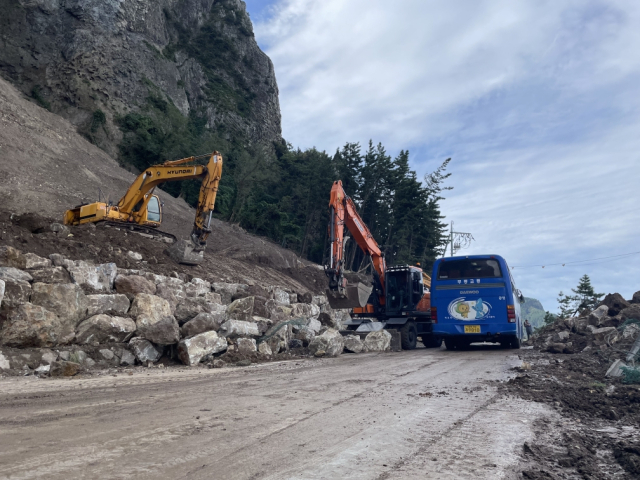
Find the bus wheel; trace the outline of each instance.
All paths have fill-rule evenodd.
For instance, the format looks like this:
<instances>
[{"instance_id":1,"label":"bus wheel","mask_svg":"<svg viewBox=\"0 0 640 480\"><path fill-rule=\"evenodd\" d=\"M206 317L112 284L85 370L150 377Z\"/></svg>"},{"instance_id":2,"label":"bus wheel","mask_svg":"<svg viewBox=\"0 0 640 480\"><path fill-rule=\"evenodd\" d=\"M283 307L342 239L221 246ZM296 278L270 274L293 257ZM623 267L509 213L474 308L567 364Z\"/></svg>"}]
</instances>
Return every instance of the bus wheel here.
<instances>
[{"instance_id":1,"label":"bus wheel","mask_svg":"<svg viewBox=\"0 0 640 480\"><path fill-rule=\"evenodd\" d=\"M417 340L417 330L415 324L412 322L408 322L400 329L401 339L401 345L404 350L412 350L416 348Z\"/></svg>"},{"instance_id":2,"label":"bus wheel","mask_svg":"<svg viewBox=\"0 0 640 480\"><path fill-rule=\"evenodd\" d=\"M427 348L438 348L440 347L442 343L442 339L431 334L425 334L420 338L422 338L422 342L426 349Z\"/></svg>"},{"instance_id":3,"label":"bus wheel","mask_svg":"<svg viewBox=\"0 0 640 480\"><path fill-rule=\"evenodd\" d=\"M511 348L516 349L520 349L521 347L521 341L519 337L518 336L514 336L512 339L510 344Z\"/></svg>"},{"instance_id":4,"label":"bus wheel","mask_svg":"<svg viewBox=\"0 0 640 480\"><path fill-rule=\"evenodd\" d=\"M445 340L445 346L447 350L455 350L457 346L458 343L456 339L452 337L447 337Z\"/></svg>"}]
</instances>

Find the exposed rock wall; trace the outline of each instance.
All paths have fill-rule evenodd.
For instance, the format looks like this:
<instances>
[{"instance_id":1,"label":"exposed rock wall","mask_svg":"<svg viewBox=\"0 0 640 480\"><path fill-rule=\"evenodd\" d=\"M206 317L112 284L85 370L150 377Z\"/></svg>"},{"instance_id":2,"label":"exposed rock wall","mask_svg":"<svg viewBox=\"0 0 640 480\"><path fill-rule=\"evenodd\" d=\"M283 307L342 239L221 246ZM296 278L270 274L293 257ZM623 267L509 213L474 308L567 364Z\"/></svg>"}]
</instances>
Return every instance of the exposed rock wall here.
<instances>
[{"instance_id":1,"label":"exposed rock wall","mask_svg":"<svg viewBox=\"0 0 640 480\"><path fill-rule=\"evenodd\" d=\"M132 111L141 111L151 95L171 102L185 116L192 114L201 117L207 126L227 133L240 132L253 142L267 143L281 138L278 92L272 61L258 48L244 2L235 0L0 0L0 74L44 106L68 119L114 157L122 136L114 121Z\"/></svg>"}]
</instances>

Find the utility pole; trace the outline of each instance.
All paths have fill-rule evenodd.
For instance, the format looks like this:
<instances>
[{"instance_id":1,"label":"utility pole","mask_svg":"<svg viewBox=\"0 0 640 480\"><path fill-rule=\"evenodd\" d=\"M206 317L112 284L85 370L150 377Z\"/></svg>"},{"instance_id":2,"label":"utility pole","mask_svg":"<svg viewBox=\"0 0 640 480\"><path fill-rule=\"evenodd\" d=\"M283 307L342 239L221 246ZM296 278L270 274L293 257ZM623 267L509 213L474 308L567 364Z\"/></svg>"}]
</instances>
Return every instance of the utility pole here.
<instances>
[{"instance_id":1,"label":"utility pole","mask_svg":"<svg viewBox=\"0 0 640 480\"><path fill-rule=\"evenodd\" d=\"M450 224L450 231L449 242L450 248L450 256L454 256L457 251L464 248L469 248L471 241L475 240L471 233L463 232L455 232L453 229L453 221ZM446 253L446 246L445 248L445 255Z\"/></svg>"}]
</instances>

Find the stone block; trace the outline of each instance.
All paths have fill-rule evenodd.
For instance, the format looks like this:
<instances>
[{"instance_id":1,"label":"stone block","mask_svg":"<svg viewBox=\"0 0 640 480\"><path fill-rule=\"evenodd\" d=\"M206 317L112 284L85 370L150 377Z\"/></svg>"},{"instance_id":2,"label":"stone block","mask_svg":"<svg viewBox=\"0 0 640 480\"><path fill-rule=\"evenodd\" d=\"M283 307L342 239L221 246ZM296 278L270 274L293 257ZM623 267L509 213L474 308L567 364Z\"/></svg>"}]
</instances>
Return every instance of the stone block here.
<instances>
[{"instance_id":1,"label":"stone block","mask_svg":"<svg viewBox=\"0 0 640 480\"><path fill-rule=\"evenodd\" d=\"M42 268L29 271L31 275L34 283L48 283L52 284L59 283L72 283L71 277L65 268L60 266L52 266L54 267Z\"/></svg>"},{"instance_id":2,"label":"stone block","mask_svg":"<svg viewBox=\"0 0 640 480\"><path fill-rule=\"evenodd\" d=\"M188 338L207 331L218 331L224 321L224 314L215 314L203 312L197 315L192 319L184 324L181 328L181 333L182 337Z\"/></svg>"},{"instance_id":3,"label":"stone block","mask_svg":"<svg viewBox=\"0 0 640 480\"><path fill-rule=\"evenodd\" d=\"M68 323L74 330L80 321L86 318L89 302L83 290L77 284L56 284L34 283L31 295L31 303L41 306L58 315L63 322Z\"/></svg>"},{"instance_id":4,"label":"stone block","mask_svg":"<svg viewBox=\"0 0 640 480\"><path fill-rule=\"evenodd\" d=\"M225 338L219 337L217 333L212 331L202 333L190 338L181 340L178 345L178 358L186 365L192 366L198 364L205 356L215 354L227 350L227 342Z\"/></svg>"},{"instance_id":5,"label":"stone block","mask_svg":"<svg viewBox=\"0 0 640 480\"><path fill-rule=\"evenodd\" d=\"M26 259L22 253L18 250L10 246L0 246L0 267L13 267L18 269L22 269L26 268Z\"/></svg>"},{"instance_id":6,"label":"stone block","mask_svg":"<svg viewBox=\"0 0 640 480\"><path fill-rule=\"evenodd\" d=\"M256 337L260 336L260 332L256 323L231 319L233 320L228 320L220 327L220 334L228 338L249 337Z\"/></svg>"},{"instance_id":7,"label":"stone block","mask_svg":"<svg viewBox=\"0 0 640 480\"><path fill-rule=\"evenodd\" d=\"M327 329L324 333L313 338L309 345L309 350L313 355L318 351L324 351L326 356L336 356L342 353L344 346L344 337L337 330L331 329Z\"/></svg>"},{"instance_id":8,"label":"stone block","mask_svg":"<svg viewBox=\"0 0 640 480\"><path fill-rule=\"evenodd\" d=\"M253 295L245 298L235 300L227 307L226 314L226 318L236 320L251 321L253 316L254 299Z\"/></svg>"},{"instance_id":9,"label":"stone block","mask_svg":"<svg viewBox=\"0 0 640 480\"><path fill-rule=\"evenodd\" d=\"M133 300L137 294L142 293L152 295L156 295L156 285L145 278L141 276L135 275L126 276L122 275L118 275L115 280L114 285L117 293L124 295L130 300Z\"/></svg>"},{"instance_id":10,"label":"stone block","mask_svg":"<svg viewBox=\"0 0 640 480\"><path fill-rule=\"evenodd\" d=\"M391 342L392 335L388 331L383 329L375 332L368 333L364 341L364 349L368 352L380 352L389 351Z\"/></svg>"},{"instance_id":11,"label":"stone block","mask_svg":"<svg viewBox=\"0 0 640 480\"><path fill-rule=\"evenodd\" d=\"M168 345L176 343L180 340L180 329L177 321L172 315L158 316L152 316L146 315L139 315L136 319L136 334L141 337L159 345Z\"/></svg>"},{"instance_id":12,"label":"stone block","mask_svg":"<svg viewBox=\"0 0 640 480\"><path fill-rule=\"evenodd\" d=\"M251 339L247 338L238 338L236 342L237 346L237 349L240 354L246 355L250 355L256 352L257 350L256 344L256 340L252 338Z\"/></svg>"},{"instance_id":13,"label":"stone block","mask_svg":"<svg viewBox=\"0 0 640 480\"><path fill-rule=\"evenodd\" d=\"M98 314L87 319L80 323L76 330L76 342L80 344L87 344L95 342L101 343L114 342L118 343L127 341L133 334L136 330L136 325L131 319L122 317L114 317L103 314Z\"/></svg>"},{"instance_id":14,"label":"stone block","mask_svg":"<svg viewBox=\"0 0 640 480\"><path fill-rule=\"evenodd\" d=\"M139 337L135 337L130 340L129 345L136 358L140 363L145 364L148 362L157 362L162 356L163 348L155 345L151 342L145 339Z\"/></svg>"},{"instance_id":15,"label":"stone block","mask_svg":"<svg viewBox=\"0 0 640 480\"><path fill-rule=\"evenodd\" d=\"M119 316L127 313L130 307L130 302L126 295L118 294L108 295L110 294L96 294L94 295L87 295L88 305L87 316L91 317L95 315L108 313Z\"/></svg>"},{"instance_id":16,"label":"stone block","mask_svg":"<svg viewBox=\"0 0 640 480\"><path fill-rule=\"evenodd\" d=\"M344 336L344 351L352 353L361 353L364 348L364 344L359 336L353 335Z\"/></svg>"},{"instance_id":17,"label":"stone block","mask_svg":"<svg viewBox=\"0 0 640 480\"><path fill-rule=\"evenodd\" d=\"M32 253L27 253L23 255L25 256L26 262L25 269L33 269L48 268L52 266L51 260L46 258L41 257Z\"/></svg>"}]
</instances>

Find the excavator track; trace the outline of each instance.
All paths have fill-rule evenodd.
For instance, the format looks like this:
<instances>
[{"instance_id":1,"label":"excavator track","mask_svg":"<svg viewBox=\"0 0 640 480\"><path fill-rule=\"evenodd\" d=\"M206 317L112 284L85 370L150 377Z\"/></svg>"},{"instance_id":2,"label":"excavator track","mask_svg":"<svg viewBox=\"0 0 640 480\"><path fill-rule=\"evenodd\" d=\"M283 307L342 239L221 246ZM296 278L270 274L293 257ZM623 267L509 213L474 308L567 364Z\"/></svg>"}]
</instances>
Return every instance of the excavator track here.
<instances>
[{"instance_id":1,"label":"excavator track","mask_svg":"<svg viewBox=\"0 0 640 480\"><path fill-rule=\"evenodd\" d=\"M119 229L123 231L130 231L144 235L148 235L154 239L164 242L168 244L173 244L177 242L177 237L169 233L161 231L151 227L134 223L127 223L111 221L102 221L95 226L105 228L109 227Z\"/></svg>"}]
</instances>

